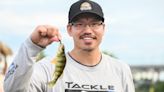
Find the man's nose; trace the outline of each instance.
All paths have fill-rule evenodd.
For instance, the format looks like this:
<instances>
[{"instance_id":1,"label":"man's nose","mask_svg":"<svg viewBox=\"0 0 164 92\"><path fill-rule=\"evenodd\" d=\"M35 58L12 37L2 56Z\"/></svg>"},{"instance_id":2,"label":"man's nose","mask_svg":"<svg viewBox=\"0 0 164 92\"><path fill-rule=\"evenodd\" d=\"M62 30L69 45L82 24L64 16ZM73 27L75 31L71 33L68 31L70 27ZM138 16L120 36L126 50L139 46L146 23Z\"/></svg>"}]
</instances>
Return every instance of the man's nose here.
<instances>
[{"instance_id":1,"label":"man's nose","mask_svg":"<svg viewBox=\"0 0 164 92\"><path fill-rule=\"evenodd\" d=\"M92 26L90 24L86 24L84 28L85 30L90 31L92 30Z\"/></svg>"}]
</instances>

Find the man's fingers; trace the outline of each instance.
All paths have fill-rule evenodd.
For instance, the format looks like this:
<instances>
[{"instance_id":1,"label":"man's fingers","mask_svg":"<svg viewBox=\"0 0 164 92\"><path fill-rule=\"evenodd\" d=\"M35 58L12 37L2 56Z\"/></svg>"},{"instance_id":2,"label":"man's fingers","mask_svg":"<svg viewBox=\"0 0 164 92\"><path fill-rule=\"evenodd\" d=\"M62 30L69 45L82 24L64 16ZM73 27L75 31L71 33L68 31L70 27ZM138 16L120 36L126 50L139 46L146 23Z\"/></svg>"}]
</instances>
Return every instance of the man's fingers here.
<instances>
[{"instance_id":1,"label":"man's fingers","mask_svg":"<svg viewBox=\"0 0 164 92\"><path fill-rule=\"evenodd\" d=\"M42 26L38 26L37 29L42 37L45 37L47 34L47 28L41 25Z\"/></svg>"},{"instance_id":2,"label":"man's fingers","mask_svg":"<svg viewBox=\"0 0 164 92\"><path fill-rule=\"evenodd\" d=\"M59 42L61 39L61 37L59 33L58 34L52 37L51 40L52 42L56 41L54 42Z\"/></svg>"},{"instance_id":3,"label":"man's fingers","mask_svg":"<svg viewBox=\"0 0 164 92\"><path fill-rule=\"evenodd\" d=\"M57 41L61 40L61 36L58 29L56 27L46 26L47 28L47 34L50 39L51 42L56 41L54 42L59 42Z\"/></svg>"},{"instance_id":4,"label":"man's fingers","mask_svg":"<svg viewBox=\"0 0 164 92\"><path fill-rule=\"evenodd\" d=\"M44 28L47 30L43 30L43 35L44 34L45 34L44 32L46 32L46 34L47 37L52 37L58 34L58 29L56 27L48 25L44 25Z\"/></svg>"},{"instance_id":5,"label":"man's fingers","mask_svg":"<svg viewBox=\"0 0 164 92\"><path fill-rule=\"evenodd\" d=\"M58 42L59 40L60 39L56 36L55 36L50 40L53 42Z\"/></svg>"},{"instance_id":6,"label":"man's fingers","mask_svg":"<svg viewBox=\"0 0 164 92\"><path fill-rule=\"evenodd\" d=\"M57 42L61 40L61 36L57 28L57 27L49 25L41 25L39 26L38 26L32 34L31 37L32 41L36 44L40 46L45 47L55 41Z\"/></svg>"}]
</instances>

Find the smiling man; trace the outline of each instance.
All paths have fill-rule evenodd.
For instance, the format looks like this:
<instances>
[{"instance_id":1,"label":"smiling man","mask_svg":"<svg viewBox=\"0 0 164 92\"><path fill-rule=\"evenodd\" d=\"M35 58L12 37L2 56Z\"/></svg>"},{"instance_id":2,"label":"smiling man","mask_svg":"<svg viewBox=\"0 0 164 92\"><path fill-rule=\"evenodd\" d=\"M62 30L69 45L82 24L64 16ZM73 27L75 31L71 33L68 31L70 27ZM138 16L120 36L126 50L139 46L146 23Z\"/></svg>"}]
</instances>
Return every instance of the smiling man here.
<instances>
[{"instance_id":1,"label":"smiling man","mask_svg":"<svg viewBox=\"0 0 164 92\"><path fill-rule=\"evenodd\" d=\"M53 26L49 25L41 25L37 27L31 35L22 45L18 53L9 69L7 74L5 80L4 84L5 92L134 92L134 88L133 81L130 69L128 65L118 60L104 54L100 51L99 46L102 41L104 34L105 30L104 15L101 6L95 2L88 0L80 0L71 5L69 12L68 19L67 31L69 35L73 38L74 43L74 47L70 52L65 53L66 59L66 64L62 74L59 78L56 83L53 87L48 87L48 83L52 80L53 72L56 68L52 65L51 60L44 59L39 62L35 62L34 58L38 53L44 49L54 41L61 41L61 35L57 28Z\"/></svg>"}]
</instances>

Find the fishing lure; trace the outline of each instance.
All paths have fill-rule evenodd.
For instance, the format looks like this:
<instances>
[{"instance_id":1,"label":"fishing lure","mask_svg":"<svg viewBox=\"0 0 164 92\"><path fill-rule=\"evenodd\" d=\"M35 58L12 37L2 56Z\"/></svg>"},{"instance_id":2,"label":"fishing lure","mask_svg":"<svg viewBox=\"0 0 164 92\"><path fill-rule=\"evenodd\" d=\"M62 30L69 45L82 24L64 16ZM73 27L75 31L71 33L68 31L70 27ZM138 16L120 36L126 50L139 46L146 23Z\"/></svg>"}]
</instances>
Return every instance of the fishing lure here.
<instances>
[{"instance_id":1,"label":"fishing lure","mask_svg":"<svg viewBox=\"0 0 164 92\"><path fill-rule=\"evenodd\" d=\"M52 79L53 80L49 82L48 85L48 86L53 87L56 83L58 79L62 74L65 67L66 62L65 51L64 45L60 40L60 45L58 49L57 53L55 57L52 61L51 63L55 64L55 69Z\"/></svg>"}]
</instances>

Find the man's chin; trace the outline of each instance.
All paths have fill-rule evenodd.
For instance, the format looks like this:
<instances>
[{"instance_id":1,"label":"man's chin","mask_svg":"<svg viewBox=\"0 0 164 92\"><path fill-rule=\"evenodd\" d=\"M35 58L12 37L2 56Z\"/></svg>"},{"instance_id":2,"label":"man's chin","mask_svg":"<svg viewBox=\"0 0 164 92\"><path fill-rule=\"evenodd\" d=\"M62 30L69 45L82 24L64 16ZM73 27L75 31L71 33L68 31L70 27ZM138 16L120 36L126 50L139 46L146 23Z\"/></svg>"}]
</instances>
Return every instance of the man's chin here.
<instances>
[{"instance_id":1,"label":"man's chin","mask_svg":"<svg viewBox=\"0 0 164 92\"><path fill-rule=\"evenodd\" d=\"M90 52L94 50L93 48L83 48L83 52L84 51Z\"/></svg>"}]
</instances>

